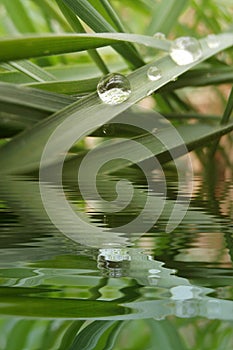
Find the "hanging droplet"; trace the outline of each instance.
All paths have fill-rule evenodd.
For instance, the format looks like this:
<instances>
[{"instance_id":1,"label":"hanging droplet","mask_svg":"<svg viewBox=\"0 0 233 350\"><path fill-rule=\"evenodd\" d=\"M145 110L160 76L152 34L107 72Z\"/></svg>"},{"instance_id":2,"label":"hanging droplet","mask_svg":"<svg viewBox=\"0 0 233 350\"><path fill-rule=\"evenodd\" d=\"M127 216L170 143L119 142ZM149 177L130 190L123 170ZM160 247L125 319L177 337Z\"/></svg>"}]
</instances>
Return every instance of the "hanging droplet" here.
<instances>
[{"instance_id":1,"label":"hanging droplet","mask_svg":"<svg viewBox=\"0 0 233 350\"><path fill-rule=\"evenodd\" d=\"M114 134L114 125L112 124L104 124L102 128L103 135L104 134L110 136Z\"/></svg>"},{"instance_id":2,"label":"hanging droplet","mask_svg":"<svg viewBox=\"0 0 233 350\"><path fill-rule=\"evenodd\" d=\"M217 48L219 47L220 43L219 39L216 35L212 34L211 34L209 35L208 35L206 39L208 47L212 49Z\"/></svg>"},{"instance_id":3,"label":"hanging droplet","mask_svg":"<svg viewBox=\"0 0 233 350\"><path fill-rule=\"evenodd\" d=\"M119 104L127 100L129 97L131 93L131 89L129 80L123 75L118 73L109 73L109 74L102 78L99 82L97 86L97 92L100 98L104 103L114 105Z\"/></svg>"},{"instance_id":4,"label":"hanging droplet","mask_svg":"<svg viewBox=\"0 0 233 350\"><path fill-rule=\"evenodd\" d=\"M156 81L160 79L161 79L162 75L161 71L158 67L154 66L152 66L148 68L147 73L148 78L152 81Z\"/></svg>"},{"instance_id":5,"label":"hanging droplet","mask_svg":"<svg viewBox=\"0 0 233 350\"><path fill-rule=\"evenodd\" d=\"M179 79L177 78L179 77L175 76L171 78L170 81L173 82L177 81Z\"/></svg>"},{"instance_id":6,"label":"hanging droplet","mask_svg":"<svg viewBox=\"0 0 233 350\"><path fill-rule=\"evenodd\" d=\"M170 50L170 56L173 60L174 62L180 66L189 64L198 61L202 56L202 50L199 42L197 39L190 37L180 37L172 42Z\"/></svg>"},{"instance_id":7,"label":"hanging droplet","mask_svg":"<svg viewBox=\"0 0 233 350\"><path fill-rule=\"evenodd\" d=\"M164 33L160 32L157 32L152 36L156 39L165 40L166 39L166 35Z\"/></svg>"}]
</instances>

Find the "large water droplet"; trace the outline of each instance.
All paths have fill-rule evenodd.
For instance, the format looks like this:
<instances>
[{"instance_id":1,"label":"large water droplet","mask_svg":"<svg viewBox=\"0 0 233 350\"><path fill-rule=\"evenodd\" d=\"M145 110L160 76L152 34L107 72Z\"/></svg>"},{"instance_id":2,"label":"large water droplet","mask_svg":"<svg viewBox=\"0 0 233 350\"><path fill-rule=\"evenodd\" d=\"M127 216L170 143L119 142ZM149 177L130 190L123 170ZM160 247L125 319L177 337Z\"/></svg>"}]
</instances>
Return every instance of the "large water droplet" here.
<instances>
[{"instance_id":1,"label":"large water droplet","mask_svg":"<svg viewBox=\"0 0 233 350\"><path fill-rule=\"evenodd\" d=\"M148 78L152 81L156 81L160 79L161 79L162 75L161 71L158 67L154 66L150 66L147 72L147 74Z\"/></svg>"},{"instance_id":2,"label":"large water droplet","mask_svg":"<svg viewBox=\"0 0 233 350\"><path fill-rule=\"evenodd\" d=\"M213 34L209 34L211 35L208 35L206 39L208 47L211 48L218 48L220 44L219 38L215 35Z\"/></svg>"},{"instance_id":3,"label":"large water droplet","mask_svg":"<svg viewBox=\"0 0 233 350\"><path fill-rule=\"evenodd\" d=\"M165 40L166 38L165 34L161 32L157 32L152 36L156 39Z\"/></svg>"},{"instance_id":4,"label":"large water droplet","mask_svg":"<svg viewBox=\"0 0 233 350\"><path fill-rule=\"evenodd\" d=\"M180 66L189 64L195 62L201 58L202 56L202 50L199 42L197 39L190 37L180 37L173 41L171 45L170 52L170 56L176 64L180 65Z\"/></svg>"},{"instance_id":5,"label":"large water droplet","mask_svg":"<svg viewBox=\"0 0 233 350\"><path fill-rule=\"evenodd\" d=\"M119 104L127 100L129 97L131 93L131 89L129 80L123 75L119 73L109 73L109 74L102 78L99 82L97 86L97 92L100 98L104 103L114 105Z\"/></svg>"}]
</instances>

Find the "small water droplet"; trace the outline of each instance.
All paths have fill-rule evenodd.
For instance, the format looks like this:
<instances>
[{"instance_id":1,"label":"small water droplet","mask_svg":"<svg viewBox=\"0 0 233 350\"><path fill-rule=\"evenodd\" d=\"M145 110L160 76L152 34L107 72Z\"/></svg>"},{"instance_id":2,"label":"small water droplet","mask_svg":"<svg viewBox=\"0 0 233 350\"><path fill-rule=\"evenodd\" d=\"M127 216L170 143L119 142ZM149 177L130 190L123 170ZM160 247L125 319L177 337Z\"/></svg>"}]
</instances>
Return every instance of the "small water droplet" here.
<instances>
[{"instance_id":1,"label":"small water droplet","mask_svg":"<svg viewBox=\"0 0 233 350\"><path fill-rule=\"evenodd\" d=\"M147 91L146 96L150 96L155 92L153 91L155 90L151 89Z\"/></svg>"},{"instance_id":2,"label":"small water droplet","mask_svg":"<svg viewBox=\"0 0 233 350\"><path fill-rule=\"evenodd\" d=\"M128 99L131 93L131 89L129 80L123 75L119 73L109 73L104 77L100 80L97 86L97 92L100 98L104 103L112 105L120 104Z\"/></svg>"},{"instance_id":3,"label":"small water droplet","mask_svg":"<svg viewBox=\"0 0 233 350\"><path fill-rule=\"evenodd\" d=\"M102 131L104 135L108 135L109 136L113 135L115 130L114 125L115 124L111 124L112 123L108 124L104 124L102 128Z\"/></svg>"},{"instance_id":4,"label":"small water droplet","mask_svg":"<svg viewBox=\"0 0 233 350\"><path fill-rule=\"evenodd\" d=\"M148 78L152 81L156 81L160 79L161 79L162 75L161 71L158 67L154 66L152 66L148 68L147 74Z\"/></svg>"},{"instance_id":5,"label":"small water droplet","mask_svg":"<svg viewBox=\"0 0 233 350\"><path fill-rule=\"evenodd\" d=\"M174 82L178 80L178 78L179 77L175 76L173 77L172 77L170 81Z\"/></svg>"},{"instance_id":6,"label":"small water droplet","mask_svg":"<svg viewBox=\"0 0 233 350\"><path fill-rule=\"evenodd\" d=\"M208 47L211 48L218 48L220 44L219 38L215 35L213 34L209 34L211 35L208 35L206 39Z\"/></svg>"},{"instance_id":7,"label":"small water droplet","mask_svg":"<svg viewBox=\"0 0 233 350\"><path fill-rule=\"evenodd\" d=\"M166 39L166 35L164 33L160 32L157 32L152 36L156 39L165 40Z\"/></svg>"},{"instance_id":8,"label":"small water droplet","mask_svg":"<svg viewBox=\"0 0 233 350\"><path fill-rule=\"evenodd\" d=\"M170 52L170 56L173 60L174 62L180 66L189 64L198 61L202 56L202 50L199 42L197 39L190 37L180 37L173 41L171 45Z\"/></svg>"}]
</instances>

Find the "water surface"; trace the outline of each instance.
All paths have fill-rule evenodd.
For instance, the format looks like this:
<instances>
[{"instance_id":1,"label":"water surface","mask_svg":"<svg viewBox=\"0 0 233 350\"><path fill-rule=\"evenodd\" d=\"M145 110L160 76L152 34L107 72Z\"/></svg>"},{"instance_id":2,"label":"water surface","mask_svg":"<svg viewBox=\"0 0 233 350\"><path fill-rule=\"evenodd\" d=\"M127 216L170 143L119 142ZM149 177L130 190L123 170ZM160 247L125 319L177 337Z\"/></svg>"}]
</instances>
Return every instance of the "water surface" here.
<instances>
[{"instance_id":1,"label":"water surface","mask_svg":"<svg viewBox=\"0 0 233 350\"><path fill-rule=\"evenodd\" d=\"M193 182L194 190L190 206L182 222L173 232L167 233L165 229L170 213L170 206L174 203L177 193L177 178L171 169L167 173L167 184L166 205L158 220L148 232L133 232L127 235L114 233L117 227L134 219L143 205L147 191L145 180L137 170L131 170L127 173L136 190L134 202L119 213L104 213L103 203L96 201L84 202L75 183L67 178L64 184L65 193L74 210L85 216L88 222L103 230L102 234L84 231L61 215L61 219L68 234L64 235L51 223L41 201L38 180L34 177L10 177L1 179L0 186L1 199L0 212L1 228L0 285L0 349L6 350L73 349L155 349L155 343L158 349L231 349L233 342L233 268L232 264L233 244L232 229L233 186L231 178L226 178L213 184L209 179L201 175L196 175ZM122 174L112 177L104 177L98 181L101 194L107 200L115 199L115 186ZM161 180L158 173L154 178L154 190L159 201L165 197L160 185ZM86 329L86 334L79 331L86 320L93 321ZM59 189L53 184L45 184L49 191L59 193ZM182 194L185 201L189 184L187 179L187 187Z\"/></svg>"}]
</instances>

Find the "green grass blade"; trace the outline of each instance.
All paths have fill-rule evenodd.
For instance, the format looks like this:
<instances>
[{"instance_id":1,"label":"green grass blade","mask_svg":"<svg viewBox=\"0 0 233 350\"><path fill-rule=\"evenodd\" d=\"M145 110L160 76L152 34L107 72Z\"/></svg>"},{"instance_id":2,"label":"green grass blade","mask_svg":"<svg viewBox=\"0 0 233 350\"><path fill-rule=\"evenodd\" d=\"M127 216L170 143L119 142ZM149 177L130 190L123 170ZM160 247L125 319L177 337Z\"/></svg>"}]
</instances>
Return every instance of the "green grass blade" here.
<instances>
[{"instance_id":1,"label":"green grass blade","mask_svg":"<svg viewBox=\"0 0 233 350\"><path fill-rule=\"evenodd\" d=\"M177 21L179 17L182 13L188 4L188 0L168 0L166 1L161 1L156 7L155 5L154 11L151 22L149 25L148 29L147 34L153 35L157 32L162 32L167 35L171 30L173 26L177 24Z\"/></svg>"},{"instance_id":2,"label":"green grass blade","mask_svg":"<svg viewBox=\"0 0 233 350\"><path fill-rule=\"evenodd\" d=\"M62 0L56 0L57 3L63 14L67 20L73 30L78 33L85 33L85 30L82 25L77 16L66 6ZM104 74L107 74L109 71L103 60L96 50L88 50L88 52L90 56Z\"/></svg>"},{"instance_id":3,"label":"green grass blade","mask_svg":"<svg viewBox=\"0 0 233 350\"><path fill-rule=\"evenodd\" d=\"M149 46L163 50L168 51L170 46L170 42L163 40L159 40L148 36L119 33L105 33L101 34L69 34L57 35L49 34L41 36L37 35L33 36L28 35L23 37L18 37L4 38L0 40L0 62L12 60L18 60L18 59L52 55L86 50L94 48L106 46L127 41Z\"/></svg>"},{"instance_id":4,"label":"green grass blade","mask_svg":"<svg viewBox=\"0 0 233 350\"><path fill-rule=\"evenodd\" d=\"M126 30L123 24L117 14L113 8L110 4L108 0L100 0L101 3L105 9L111 19L115 25L117 29L117 31L122 32L126 32Z\"/></svg>"},{"instance_id":5,"label":"green grass blade","mask_svg":"<svg viewBox=\"0 0 233 350\"><path fill-rule=\"evenodd\" d=\"M87 171L87 173L93 173L92 164L103 164L106 157L109 159L117 159L114 163L112 162L101 170L100 173L109 174L113 173L131 165L133 163L128 160L127 154L137 163L150 158L145 158L144 149L140 150L138 149L137 144L132 144L131 140L133 140L141 144L152 152L159 160L161 164L165 163L171 160L171 153L173 158L182 156L186 151L183 145L185 144L188 150L191 151L206 145L233 130L233 123L230 123L224 126L212 126L201 123L203 124L177 126L177 131L181 137L178 141L174 139L174 127L168 127L157 131L155 136L150 134L136 137L132 139L123 141L119 141L111 145L101 147L100 149L93 150L90 156ZM74 173L84 157L85 157L86 153L70 158L65 165L65 173L67 177L73 177ZM174 140L172 147L167 147L158 140L170 140ZM119 154L124 154L124 159L118 159ZM149 153L148 157L152 156Z\"/></svg>"},{"instance_id":6,"label":"green grass blade","mask_svg":"<svg viewBox=\"0 0 233 350\"><path fill-rule=\"evenodd\" d=\"M4 83L0 83L0 102L3 107L4 103L12 105L12 112L17 112L17 109L15 109L14 105L18 106L27 107L34 109L36 109L50 113L52 113L60 109L65 107L69 104L75 101L76 99L66 96L62 96L62 95L35 89L27 88L11 84ZM33 114L33 111L30 112Z\"/></svg>"},{"instance_id":7,"label":"green grass blade","mask_svg":"<svg viewBox=\"0 0 233 350\"><path fill-rule=\"evenodd\" d=\"M43 69L41 68L37 65L29 61L25 60L21 60L21 61L12 62L12 61L8 63L11 65L11 66L27 75L33 79L39 82L49 81L54 80L56 80L56 78L51 74L47 72Z\"/></svg>"},{"instance_id":8,"label":"green grass blade","mask_svg":"<svg viewBox=\"0 0 233 350\"><path fill-rule=\"evenodd\" d=\"M9 1L7 0L3 0L4 5L8 13L14 24L20 33L36 33L37 31L23 4L20 0L13 0Z\"/></svg>"},{"instance_id":9,"label":"green grass blade","mask_svg":"<svg viewBox=\"0 0 233 350\"><path fill-rule=\"evenodd\" d=\"M37 1L36 4L41 10L45 15L45 17L47 16L51 23L51 19L54 20L60 24L64 31L68 31L69 33L70 27L66 20L62 14L57 7L55 3L51 2L51 0L39 0L41 1Z\"/></svg>"},{"instance_id":10,"label":"green grass blade","mask_svg":"<svg viewBox=\"0 0 233 350\"><path fill-rule=\"evenodd\" d=\"M183 75L177 80L167 85L161 89L161 92L170 91L176 89L178 89L189 86L204 86L221 84L233 82L233 74L232 67L217 68L213 66L205 69L197 69L191 70Z\"/></svg>"},{"instance_id":11,"label":"green grass blade","mask_svg":"<svg viewBox=\"0 0 233 350\"><path fill-rule=\"evenodd\" d=\"M38 167L43 149L48 139L55 129L62 123L66 121L66 130L63 134L63 142L68 142L79 133L82 138L109 121L140 100L148 95L148 91L153 91L157 90L166 84L176 76L180 75L197 65L199 61L186 66L178 66L171 60L170 56L166 56L158 60L138 69L129 75L128 78L131 84L132 93L127 102L113 106L101 103L96 93L91 94L80 101L74 103L37 125L33 128L23 133L1 148L0 151L1 171L6 172L31 170ZM227 34L221 36L221 43L217 49L210 49L206 44L205 40L201 40L203 51L203 55L202 60L209 58L217 52L232 45L233 35ZM155 64L163 73L161 79L156 81L150 81L147 76L148 67ZM56 145L57 155L53 155L51 159L48 159L48 163L56 161L60 154L65 150L60 150L61 144L60 140L56 140Z\"/></svg>"},{"instance_id":12,"label":"green grass blade","mask_svg":"<svg viewBox=\"0 0 233 350\"><path fill-rule=\"evenodd\" d=\"M64 3L69 6L74 13L79 17L96 32L115 32L115 30L95 8L91 5L89 1L85 0L63 0ZM140 56L136 52L134 47L127 43L123 43L119 45L112 45L116 50L124 58L129 62L136 68L142 66L144 63Z\"/></svg>"},{"instance_id":13,"label":"green grass blade","mask_svg":"<svg viewBox=\"0 0 233 350\"><path fill-rule=\"evenodd\" d=\"M100 75L100 71L96 65L91 62L81 63L51 66L43 68L46 72L55 76L56 80L70 81L86 79L97 77L101 76ZM10 65L11 70L0 72L0 82L4 82L8 83L19 84L34 83L33 79L20 72L13 70ZM127 68L123 63L115 62L109 64L111 71L121 71Z\"/></svg>"},{"instance_id":14,"label":"green grass blade","mask_svg":"<svg viewBox=\"0 0 233 350\"><path fill-rule=\"evenodd\" d=\"M232 87L228 100L226 107L223 114L222 118L220 122L220 125L226 125L228 122L232 113L233 107L233 87ZM217 149L221 136L213 143L213 144L211 148L210 149L209 155L212 159Z\"/></svg>"},{"instance_id":15,"label":"green grass blade","mask_svg":"<svg viewBox=\"0 0 233 350\"><path fill-rule=\"evenodd\" d=\"M42 89L45 90L63 94L72 94L74 95L79 94L83 94L95 91L99 78L94 78L92 79L88 79L76 81L61 81L42 83L34 83L26 84L25 86Z\"/></svg>"},{"instance_id":16,"label":"green grass blade","mask_svg":"<svg viewBox=\"0 0 233 350\"><path fill-rule=\"evenodd\" d=\"M229 120L233 110L233 87L232 87L228 100L223 116L221 121L221 125L223 125L227 124Z\"/></svg>"}]
</instances>

